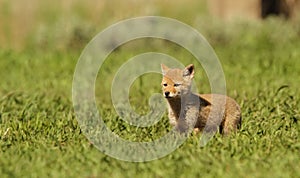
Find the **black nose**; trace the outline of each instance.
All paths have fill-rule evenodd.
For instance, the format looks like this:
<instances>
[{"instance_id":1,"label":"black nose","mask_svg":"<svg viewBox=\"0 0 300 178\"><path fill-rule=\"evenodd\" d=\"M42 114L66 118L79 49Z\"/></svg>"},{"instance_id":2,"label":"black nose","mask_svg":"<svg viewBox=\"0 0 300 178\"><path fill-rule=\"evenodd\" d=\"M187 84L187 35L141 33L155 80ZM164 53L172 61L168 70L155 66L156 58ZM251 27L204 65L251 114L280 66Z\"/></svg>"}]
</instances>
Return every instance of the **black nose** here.
<instances>
[{"instance_id":1,"label":"black nose","mask_svg":"<svg viewBox=\"0 0 300 178\"><path fill-rule=\"evenodd\" d=\"M167 91L165 93L165 97L168 97L170 93L171 92Z\"/></svg>"}]
</instances>

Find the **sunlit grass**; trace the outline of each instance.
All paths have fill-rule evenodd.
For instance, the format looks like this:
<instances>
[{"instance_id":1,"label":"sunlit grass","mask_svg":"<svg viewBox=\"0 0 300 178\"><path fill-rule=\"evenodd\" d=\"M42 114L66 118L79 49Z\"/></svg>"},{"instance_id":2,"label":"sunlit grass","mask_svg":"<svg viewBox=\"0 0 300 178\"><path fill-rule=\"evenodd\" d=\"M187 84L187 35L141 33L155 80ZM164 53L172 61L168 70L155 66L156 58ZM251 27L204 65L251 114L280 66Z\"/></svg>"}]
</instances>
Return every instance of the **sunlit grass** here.
<instances>
[{"instance_id":1,"label":"sunlit grass","mask_svg":"<svg viewBox=\"0 0 300 178\"><path fill-rule=\"evenodd\" d=\"M300 75L300 25L296 23L273 18L257 22L241 22L225 23L201 14L202 7L195 1L153 1L146 5L144 1L102 1L95 4L91 1L50 1L30 1L36 5L30 6L24 2L12 1L0 0L0 40L4 46L0 51L0 177L204 177L299 177L300 143L299 137L300 129L299 91ZM130 163L117 160L102 153L91 144L80 130L72 105L72 80L77 61L84 46L100 30L118 20L140 15L154 15L173 17L191 25L202 33L212 45L218 55L225 74L228 95L236 99L241 106L243 118L242 129L237 133L225 138L218 134L203 148L199 148L199 136L192 136L176 151L161 159L146 163ZM176 58L184 64L194 63L196 67L195 82L200 93L210 92L210 87L201 65L185 50L171 43L147 39L149 40L136 40L124 45L110 55L99 72L95 87L97 104L106 124L117 134L126 139L133 140L151 140L165 134L170 128L166 115L155 125L149 128L136 128L122 121L115 112L110 99L110 89L112 80L117 70L125 61L138 54L151 51L166 53ZM148 113L148 97L160 91L161 76L157 74L147 74L136 80L131 87L130 98L131 103L138 113ZM24 4L24 20L15 20L22 15L20 9ZM21 28L25 21L28 26ZM192 6L183 6L188 2Z\"/></svg>"}]
</instances>

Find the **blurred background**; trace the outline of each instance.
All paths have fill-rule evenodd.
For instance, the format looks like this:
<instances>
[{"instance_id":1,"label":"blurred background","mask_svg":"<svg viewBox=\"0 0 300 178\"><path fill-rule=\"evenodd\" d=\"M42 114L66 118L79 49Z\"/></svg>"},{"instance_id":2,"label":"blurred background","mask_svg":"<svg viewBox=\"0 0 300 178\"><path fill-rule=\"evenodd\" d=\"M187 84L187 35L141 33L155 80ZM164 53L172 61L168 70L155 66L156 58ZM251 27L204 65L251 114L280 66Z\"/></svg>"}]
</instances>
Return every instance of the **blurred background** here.
<instances>
[{"instance_id":1,"label":"blurred background","mask_svg":"<svg viewBox=\"0 0 300 178\"><path fill-rule=\"evenodd\" d=\"M121 20L133 17L151 15L165 16L177 19L195 27L201 26L201 32L210 31L217 20L228 21L244 20L253 21L258 21L269 16L278 16L287 20L296 19L299 8L299 0L249 0L245 1L229 0L188 0L184 1L174 0L175 1L163 0L143 1L131 0L122 1L116 0L104 0L98 1L88 0L84 1L80 0L66 0L62 1L54 0L50 1L46 0L44 1L32 0L28 1L10 0L0 0L0 47L17 50L21 50L25 48L53 48L57 49L76 48L85 44L96 34L106 27Z\"/></svg>"},{"instance_id":2,"label":"blurred background","mask_svg":"<svg viewBox=\"0 0 300 178\"><path fill-rule=\"evenodd\" d=\"M35 0L26 1L12 0L0 0L0 62L1 66L0 75L4 79L1 84L0 93L7 93L13 90L18 90L31 92L37 90L45 90L63 94L70 97L72 78L77 61L83 49L94 36L109 26L122 20L135 17L151 15L168 17L176 19L190 25L204 35L215 50L222 64L227 80L229 94L235 98L242 92L235 90L244 85L243 91L249 95L254 95L262 86L279 85L295 83L291 76L298 74L284 71L294 71L295 61L299 55L297 48L300 38L299 0L249 0L245 1L231 0L188 0L184 1L178 0L160 0L146 1L128 0L124 1L116 0L103 0L99 1L87 0L41 1ZM114 51L103 65L99 75L96 88L98 93L110 92L110 83L113 79L113 75L125 61L138 54L151 51L165 53L175 57L184 64L195 63L193 56L183 49L174 44L152 39L144 39L130 42ZM199 71L196 76L196 80L203 84L208 83L205 73L199 64L195 64ZM155 76L144 76L146 82L160 83L160 75ZM138 92L147 95L141 83L137 82ZM285 74L281 78L276 76L277 84L271 76L281 71ZM205 84L201 86L201 92L210 92L209 84ZM155 85L150 93L160 91L160 85ZM255 85L249 78L259 78ZM110 102L109 95L105 95L105 101ZM249 68L249 61L252 61L252 67ZM288 69L281 69L277 66L282 66ZM261 78L262 74L268 78ZM143 102L147 103L146 97ZM235 75L238 71L239 75Z\"/></svg>"}]
</instances>

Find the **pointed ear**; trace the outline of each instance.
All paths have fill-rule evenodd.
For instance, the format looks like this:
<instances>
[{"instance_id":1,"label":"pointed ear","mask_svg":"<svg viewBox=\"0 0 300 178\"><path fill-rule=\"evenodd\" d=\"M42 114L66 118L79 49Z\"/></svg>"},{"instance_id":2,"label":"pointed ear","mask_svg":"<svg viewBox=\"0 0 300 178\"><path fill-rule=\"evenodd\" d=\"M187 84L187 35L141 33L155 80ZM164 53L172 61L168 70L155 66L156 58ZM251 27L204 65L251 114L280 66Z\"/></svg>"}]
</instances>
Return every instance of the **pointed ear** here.
<instances>
[{"instance_id":1,"label":"pointed ear","mask_svg":"<svg viewBox=\"0 0 300 178\"><path fill-rule=\"evenodd\" d=\"M163 75L165 75L169 69L166 65L162 64L161 63L161 68Z\"/></svg>"},{"instance_id":2,"label":"pointed ear","mask_svg":"<svg viewBox=\"0 0 300 178\"><path fill-rule=\"evenodd\" d=\"M189 76L191 78L195 77L194 76L194 72L195 74L194 69L194 65L192 64L190 64L186 67L185 68L183 71L183 77L185 77Z\"/></svg>"}]
</instances>

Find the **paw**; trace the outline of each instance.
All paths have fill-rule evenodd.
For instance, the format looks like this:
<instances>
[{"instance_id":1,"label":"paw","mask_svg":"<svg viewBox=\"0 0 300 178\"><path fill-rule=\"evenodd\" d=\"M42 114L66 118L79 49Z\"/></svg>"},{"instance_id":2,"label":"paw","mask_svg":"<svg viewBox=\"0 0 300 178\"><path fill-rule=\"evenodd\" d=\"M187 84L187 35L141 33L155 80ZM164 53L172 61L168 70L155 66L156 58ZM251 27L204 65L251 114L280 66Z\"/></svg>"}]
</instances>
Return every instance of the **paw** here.
<instances>
[{"instance_id":1,"label":"paw","mask_svg":"<svg viewBox=\"0 0 300 178\"><path fill-rule=\"evenodd\" d=\"M193 133L194 135L198 135L196 134L200 133L200 129L198 128L194 128Z\"/></svg>"}]
</instances>

